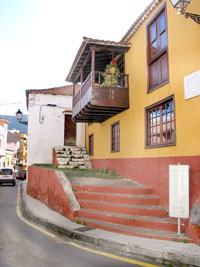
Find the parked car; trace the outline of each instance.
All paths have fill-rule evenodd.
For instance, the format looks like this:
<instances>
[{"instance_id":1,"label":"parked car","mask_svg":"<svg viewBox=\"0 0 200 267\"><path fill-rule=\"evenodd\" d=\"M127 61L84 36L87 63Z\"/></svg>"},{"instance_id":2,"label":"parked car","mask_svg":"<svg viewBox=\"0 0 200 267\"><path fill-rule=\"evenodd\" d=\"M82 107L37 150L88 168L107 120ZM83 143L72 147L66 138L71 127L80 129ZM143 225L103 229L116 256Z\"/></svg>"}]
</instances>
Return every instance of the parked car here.
<instances>
[{"instance_id":1,"label":"parked car","mask_svg":"<svg viewBox=\"0 0 200 267\"><path fill-rule=\"evenodd\" d=\"M3 168L1 169L0 170L0 185L2 185L4 183L12 183L14 187L16 184L16 177L13 169L11 168Z\"/></svg>"},{"instance_id":2,"label":"parked car","mask_svg":"<svg viewBox=\"0 0 200 267\"><path fill-rule=\"evenodd\" d=\"M26 178L26 171L18 171L20 172L16 172L16 179L21 180L25 180Z\"/></svg>"}]
</instances>

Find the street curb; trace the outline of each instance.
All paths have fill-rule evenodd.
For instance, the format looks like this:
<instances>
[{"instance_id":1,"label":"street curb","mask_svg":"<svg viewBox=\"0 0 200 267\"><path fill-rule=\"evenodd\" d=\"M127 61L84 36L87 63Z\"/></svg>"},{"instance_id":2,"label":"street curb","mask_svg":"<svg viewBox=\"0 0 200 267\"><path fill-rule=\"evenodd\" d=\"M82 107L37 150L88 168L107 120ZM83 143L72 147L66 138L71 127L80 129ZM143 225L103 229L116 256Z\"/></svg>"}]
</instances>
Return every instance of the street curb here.
<instances>
[{"instance_id":1,"label":"street curb","mask_svg":"<svg viewBox=\"0 0 200 267\"><path fill-rule=\"evenodd\" d=\"M20 206L23 216L32 221L38 223L54 232L78 242L84 243L95 249L99 249L103 250L107 252L112 252L117 253L123 256L127 257L127 256L136 258L139 260L145 260L160 264L165 264L162 266L167 266L171 263L173 267L184 267L188 266L193 267L197 266L200 267L200 257L191 255L181 255L176 253L164 251L163 249L158 250L150 247L146 247L136 244L129 244L112 240L90 236L89 233L85 234L72 229L68 229L57 225L51 222L46 219L41 218L36 215L28 208L26 195L23 182L20 185Z\"/></svg>"}]
</instances>

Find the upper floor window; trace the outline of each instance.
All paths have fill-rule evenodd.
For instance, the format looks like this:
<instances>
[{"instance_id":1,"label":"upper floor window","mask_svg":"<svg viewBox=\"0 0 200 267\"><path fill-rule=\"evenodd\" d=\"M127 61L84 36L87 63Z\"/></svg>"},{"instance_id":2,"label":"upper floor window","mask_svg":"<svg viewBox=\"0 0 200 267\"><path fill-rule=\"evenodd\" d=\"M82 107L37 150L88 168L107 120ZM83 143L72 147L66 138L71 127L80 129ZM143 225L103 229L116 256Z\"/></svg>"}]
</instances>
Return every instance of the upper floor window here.
<instances>
[{"instance_id":1,"label":"upper floor window","mask_svg":"<svg viewBox=\"0 0 200 267\"><path fill-rule=\"evenodd\" d=\"M120 129L119 122L116 122L112 124L111 127L111 152L119 152L120 150Z\"/></svg>"},{"instance_id":2,"label":"upper floor window","mask_svg":"<svg viewBox=\"0 0 200 267\"><path fill-rule=\"evenodd\" d=\"M160 146L175 145L175 120L174 99L172 95L171 97L170 97L151 106L146 108L146 147L155 147Z\"/></svg>"},{"instance_id":3,"label":"upper floor window","mask_svg":"<svg viewBox=\"0 0 200 267\"><path fill-rule=\"evenodd\" d=\"M148 76L148 91L155 89L163 85L168 82L168 55L167 28L166 9L165 4L155 15L152 19L147 26L147 54Z\"/></svg>"}]
</instances>

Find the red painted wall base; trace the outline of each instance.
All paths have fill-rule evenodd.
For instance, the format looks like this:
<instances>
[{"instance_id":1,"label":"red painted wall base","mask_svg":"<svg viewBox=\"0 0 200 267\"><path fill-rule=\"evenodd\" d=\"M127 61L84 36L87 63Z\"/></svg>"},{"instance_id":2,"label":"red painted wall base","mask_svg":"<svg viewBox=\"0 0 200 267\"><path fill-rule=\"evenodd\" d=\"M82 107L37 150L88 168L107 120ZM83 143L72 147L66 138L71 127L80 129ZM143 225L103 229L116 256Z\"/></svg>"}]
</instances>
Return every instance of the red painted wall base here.
<instances>
[{"instance_id":1,"label":"red painted wall base","mask_svg":"<svg viewBox=\"0 0 200 267\"><path fill-rule=\"evenodd\" d=\"M57 177L55 171L50 169L32 166L28 166L28 175L27 194L39 200L43 203L47 205L54 210L58 212L72 220L74 219L74 213L72 209L71 208L70 204L61 184Z\"/></svg>"},{"instance_id":2,"label":"red painted wall base","mask_svg":"<svg viewBox=\"0 0 200 267\"><path fill-rule=\"evenodd\" d=\"M54 147L53 149L53 163L52 161L53 165L54 166L58 166L58 160L57 162L56 151Z\"/></svg>"},{"instance_id":3,"label":"red painted wall base","mask_svg":"<svg viewBox=\"0 0 200 267\"><path fill-rule=\"evenodd\" d=\"M108 171L115 170L117 174L123 176L127 177L144 185L150 187L154 189L154 194L160 197L162 205L168 208L169 204L169 165L175 165L179 163L185 165L190 165L190 213L195 204L200 204L200 156L186 156L184 157L178 157L140 158L106 159L95 159L91 160L93 169L103 169L108 168ZM190 222L187 218L184 222L186 226L186 234L193 239L194 243L200 243L200 229L198 226L190 224Z\"/></svg>"}]
</instances>

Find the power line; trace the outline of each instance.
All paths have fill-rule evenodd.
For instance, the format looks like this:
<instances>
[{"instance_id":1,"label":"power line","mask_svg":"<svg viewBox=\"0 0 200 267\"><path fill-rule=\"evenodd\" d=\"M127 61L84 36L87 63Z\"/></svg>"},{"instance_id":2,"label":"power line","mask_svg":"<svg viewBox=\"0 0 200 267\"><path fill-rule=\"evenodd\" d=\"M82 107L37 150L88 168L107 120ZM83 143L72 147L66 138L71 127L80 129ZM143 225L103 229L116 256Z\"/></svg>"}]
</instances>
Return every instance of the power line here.
<instances>
[{"instance_id":1,"label":"power line","mask_svg":"<svg viewBox=\"0 0 200 267\"><path fill-rule=\"evenodd\" d=\"M0 102L0 106L8 105L19 104L24 104L21 102L11 102L13 103L9 102Z\"/></svg>"}]
</instances>

